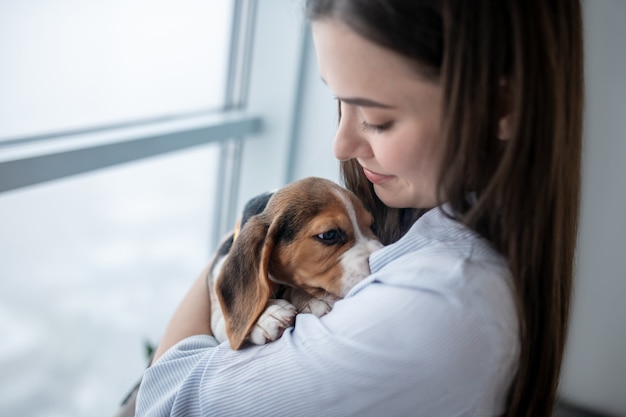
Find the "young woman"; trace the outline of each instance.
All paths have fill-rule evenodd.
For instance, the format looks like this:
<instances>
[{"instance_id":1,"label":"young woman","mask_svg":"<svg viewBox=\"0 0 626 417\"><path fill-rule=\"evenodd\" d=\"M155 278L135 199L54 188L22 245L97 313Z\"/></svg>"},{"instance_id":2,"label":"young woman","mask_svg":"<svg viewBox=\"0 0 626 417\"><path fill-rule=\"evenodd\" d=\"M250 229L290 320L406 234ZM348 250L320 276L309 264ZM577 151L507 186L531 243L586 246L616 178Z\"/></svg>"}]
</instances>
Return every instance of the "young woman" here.
<instances>
[{"instance_id":1,"label":"young woman","mask_svg":"<svg viewBox=\"0 0 626 417\"><path fill-rule=\"evenodd\" d=\"M146 371L138 399L137 416L271 415L380 416L549 416L552 411L566 335L578 213L582 106L582 36L580 4L577 0L531 1L505 0L306 0L322 77L339 101L340 121L334 146L347 186L358 194L375 215L377 233L386 246L370 258L371 275L321 319L305 314L276 342L235 352L210 336L208 299L203 274L191 289L168 326L152 366Z\"/></svg>"}]
</instances>

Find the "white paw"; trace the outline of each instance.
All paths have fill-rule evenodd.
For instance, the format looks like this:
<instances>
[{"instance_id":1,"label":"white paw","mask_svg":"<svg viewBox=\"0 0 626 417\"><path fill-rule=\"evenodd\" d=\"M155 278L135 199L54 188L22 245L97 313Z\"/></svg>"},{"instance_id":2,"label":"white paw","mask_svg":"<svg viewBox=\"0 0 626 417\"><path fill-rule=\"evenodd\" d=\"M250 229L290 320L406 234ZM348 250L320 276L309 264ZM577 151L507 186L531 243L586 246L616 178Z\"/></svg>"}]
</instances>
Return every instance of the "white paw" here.
<instances>
[{"instance_id":1,"label":"white paw","mask_svg":"<svg viewBox=\"0 0 626 417\"><path fill-rule=\"evenodd\" d=\"M285 329L293 325L295 317L297 313L296 308L290 303L283 299L273 299L268 301L268 305L257 321L250 334L249 339L253 344L262 345L278 339L282 334Z\"/></svg>"},{"instance_id":2,"label":"white paw","mask_svg":"<svg viewBox=\"0 0 626 417\"><path fill-rule=\"evenodd\" d=\"M312 298L308 300L301 310L301 312L306 313L311 313L318 317L321 317L330 311L334 305L334 301L328 300L324 300L316 298Z\"/></svg>"}]
</instances>

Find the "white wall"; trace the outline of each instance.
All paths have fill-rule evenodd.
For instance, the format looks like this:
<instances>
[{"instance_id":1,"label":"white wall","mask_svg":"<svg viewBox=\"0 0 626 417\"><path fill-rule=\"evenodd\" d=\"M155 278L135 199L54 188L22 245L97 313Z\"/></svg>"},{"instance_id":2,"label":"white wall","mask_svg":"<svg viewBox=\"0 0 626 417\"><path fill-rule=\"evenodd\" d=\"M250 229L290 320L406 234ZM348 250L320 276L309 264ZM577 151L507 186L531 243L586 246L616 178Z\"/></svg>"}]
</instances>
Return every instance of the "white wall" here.
<instances>
[{"instance_id":1,"label":"white wall","mask_svg":"<svg viewBox=\"0 0 626 417\"><path fill-rule=\"evenodd\" d=\"M567 355L564 365L561 386L562 397L612 415L626 416L626 251L626 122L626 2L622 0L589 0L585 3L586 45L586 120L583 163L583 188L578 262L572 321Z\"/></svg>"},{"instance_id":2,"label":"white wall","mask_svg":"<svg viewBox=\"0 0 626 417\"><path fill-rule=\"evenodd\" d=\"M583 164L583 189L579 255L569 343L562 376L561 395L568 401L617 416L626 416L626 277L626 121L626 0L589 0L585 3L587 94ZM301 109L295 168L295 178L314 175L337 179L337 167L332 158L331 147L336 121L336 107L330 94L319 78L313 47L309 48L303 88L304 96Z\"/></svg>"},{"instance_id":3,"label":"white wall","mask_svg":"<svg viewBox=\"0 0 626 417\"><path fill-rule=\"evenodd\" d=\"M299 115L300 122L295 137L295 148L292 175L294 179L310 176L321 176L339 182L339 165L332 152L332 145L338 120L337 104L332 94L328 88L321 80L317 66L317 60L310 32L305 40L305 65L302 74L303 84Z\"/></svg>"},{"instance_id":4,"label":"white wall","mask_svg":"<svg viewBox=\"0 0 626 417\"><path fill-rule=\"evenodd\" d=\"M280 187L286 183L290 156L293 121L297 114L301 55L305 27L299 2L282 2L270 0L257 1L254 35L254 43L246 111L263 117L263 130L261 134L245 141L242 162L241 182L239 192L238 204L241 208L247 200L260 193Z\"/></svg>"},{"instance_id":5,"label":"white wall","mask_svg":"<svg viewBox=\"0 0 626 417\"><path fill-rule=\"evenodd\" d=\"M312 176L319 176L338 181L338 164L332 155L332 143L337 122L336 104L330 92L320 79L312 39L303 18L302 1L296 1L284 3L271 0L262 0L257 3L257 14L248 104L248 112L264 117L263 133L245 142L238 204L241 208L248 199L259 193L279 187L296 179Z\"/></svg>"}]
</instances>

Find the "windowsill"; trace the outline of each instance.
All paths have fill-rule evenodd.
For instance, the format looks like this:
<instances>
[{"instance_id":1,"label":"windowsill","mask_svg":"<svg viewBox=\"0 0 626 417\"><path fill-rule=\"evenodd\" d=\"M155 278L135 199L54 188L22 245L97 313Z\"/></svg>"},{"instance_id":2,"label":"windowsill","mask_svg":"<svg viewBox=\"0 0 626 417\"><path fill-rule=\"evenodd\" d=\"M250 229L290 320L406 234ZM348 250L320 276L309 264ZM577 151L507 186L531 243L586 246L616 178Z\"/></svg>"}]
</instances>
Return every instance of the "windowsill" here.
<instances>
[{"instance_id":1,"label":"windowsill","mask_svg":"<svg viewBox=\"0 0 626 417\"><path fill-rule=\"evenodd\" d=\"M53 140L37 141L25 140L21 143L0 147L0 192L7 191L118 164L217 141L221 141L236 137L249 136L261 131L262 121L260 117L236 111L212 114L152 123L145 125L116 128L96 132L78 133L66 138L61 137Z\"/></svg>"}]
</instances>

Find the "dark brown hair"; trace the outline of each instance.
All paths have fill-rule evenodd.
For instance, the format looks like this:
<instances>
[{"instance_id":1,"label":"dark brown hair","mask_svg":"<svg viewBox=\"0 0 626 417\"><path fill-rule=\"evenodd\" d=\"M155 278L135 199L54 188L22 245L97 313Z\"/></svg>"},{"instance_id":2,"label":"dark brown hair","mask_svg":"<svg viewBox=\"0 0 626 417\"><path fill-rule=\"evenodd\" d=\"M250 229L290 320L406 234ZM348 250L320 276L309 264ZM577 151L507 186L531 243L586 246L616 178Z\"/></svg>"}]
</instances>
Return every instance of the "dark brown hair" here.
<instances>
[{"instance_id":1,"label":"dark brown hair","mask_svg":"<svg viewBox=\"0 0 626 417\"><path fill-rule=\"evenodd\" d=\"M444 145L437 197L449 204L451 216L484 236L507 258L514 279L520 328L521 351L518 370L510 394L507 417L550 416L553 410L567 332L579 207L583 93L582 20L580 0L396 0L306 0L309 20L330 18L341 21L366 38L410 58L429 76L438 80L444 88L442 139ZM345 161L340 165L346 186L355 192L374 213L380 238L387 244L399 239L424 210L387 208L377 197L356 161ZM507 111L511 117L510 139L498 140L498 122Z\"/></svg>"}]
</instances>

